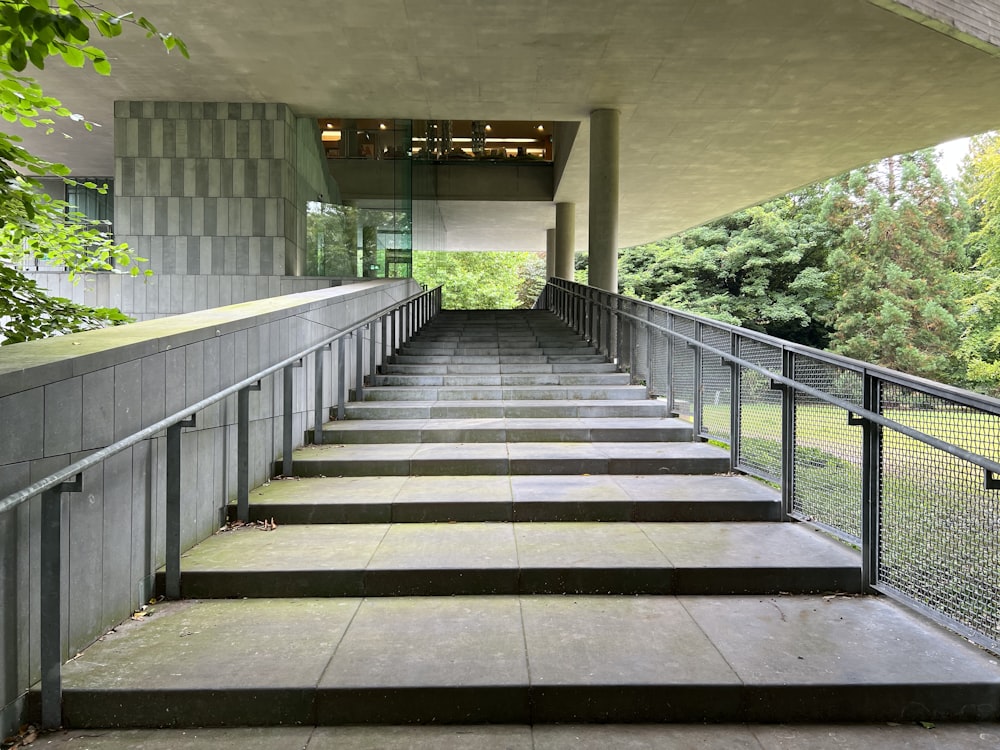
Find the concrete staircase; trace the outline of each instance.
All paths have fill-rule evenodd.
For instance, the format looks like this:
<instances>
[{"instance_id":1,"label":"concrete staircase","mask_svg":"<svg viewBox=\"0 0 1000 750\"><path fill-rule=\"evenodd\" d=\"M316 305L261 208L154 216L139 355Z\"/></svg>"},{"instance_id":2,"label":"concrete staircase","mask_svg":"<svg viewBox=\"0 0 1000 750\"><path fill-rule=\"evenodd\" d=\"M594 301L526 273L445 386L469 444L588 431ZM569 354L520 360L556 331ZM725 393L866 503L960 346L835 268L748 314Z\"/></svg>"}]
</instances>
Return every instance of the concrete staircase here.
<instances>
[{"instance_id":1,"label":"concrete staircase","mask_svg":"<svg viewBox=\"0 0 1000 750\"><path fill-rule=\"evenodd\" d=\"M181 726L398 723L701 722L995 720L1000 702L1000 669L993 658L885 599L857 596L861 585L858 553L803 524L779 523L779 498L765 486L730 474L727 453L692 439L691 430L547 312L444 312L402 349L348 409L349 420L326 425L322 444L296 451L293 474L252 492L252 526L220 533L191 550L183 559L182 601L158 604L152 615L122 625L65 667L65 717L70 726Z\"/></svg>"}]
</instances>

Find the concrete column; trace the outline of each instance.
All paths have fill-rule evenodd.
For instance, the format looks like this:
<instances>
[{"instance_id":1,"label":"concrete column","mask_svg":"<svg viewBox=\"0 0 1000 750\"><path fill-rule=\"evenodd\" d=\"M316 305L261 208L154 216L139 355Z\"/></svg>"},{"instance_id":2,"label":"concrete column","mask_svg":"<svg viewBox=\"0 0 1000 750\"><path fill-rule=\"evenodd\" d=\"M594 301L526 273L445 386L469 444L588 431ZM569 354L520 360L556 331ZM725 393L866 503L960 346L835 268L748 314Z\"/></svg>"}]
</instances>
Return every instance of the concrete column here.
<instances>
[{"instance_id":1,"label":"concrete column","mask_svg":"<svg viewBox=\"0 0 1000 750\"><path fill-rule=\"evenodd\" d=\"M555 256L555 268L554 275L559 278L569 280L574 279L575 229L575 204L567 202L556 203Z\"/></svg>"},{"instance_id":2,"label":"concrete column","mask_svg":"<svg viewBox=\"0 0 1000 750\"><path fill-rule=\"evenodd\" d=\"M588 282L591 286L615 292L618 288L617 269L619 194L619 114L618 110L602 109L591 112L590 147L589 204L589 267Z\"/></svg>"},{"instance_id":3,"label":"concrete column","mask_svg":"<svg viewBox=\"0 0 1000 750\"><path fill-rule=\"evenodd\" d=\"M546 280L550 279L555 276L556 260L556 229L550 228L546 230Z\"/></svg>"}]
</instances>

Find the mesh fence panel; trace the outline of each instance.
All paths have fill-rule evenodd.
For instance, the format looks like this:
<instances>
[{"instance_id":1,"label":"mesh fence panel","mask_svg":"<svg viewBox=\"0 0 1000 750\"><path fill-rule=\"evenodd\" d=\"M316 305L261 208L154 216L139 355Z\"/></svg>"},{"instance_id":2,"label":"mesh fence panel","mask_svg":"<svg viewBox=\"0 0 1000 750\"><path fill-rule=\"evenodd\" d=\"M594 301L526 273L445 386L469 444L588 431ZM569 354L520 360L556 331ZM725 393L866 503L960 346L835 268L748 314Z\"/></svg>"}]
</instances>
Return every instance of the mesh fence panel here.
<instances>
[{"instance_id":1,"label":"mesh fence panel","mask_svg":"<svg viewBox=\"0 0 1000 750\"><path fill-rule=\"evenodd\" d=\"M693 421L695 368L695 352L683 341L674 339L672 346L672 387L673 405L678 415ZM691 338L695 337L695 325L693 321L672 315L673 330Z\"/></svg>"},{"instance_id":2,"label":"mesh fence panel","mask_svg":"<svg viewBox=\"0 0 1000 750\"><path fill-rule=\"evenodd\" d=\"M820 522L839 531L847 537L858 541L861 535L862 451L862 427L848 425L848 415L846 411L807 394L796 392L794 435L795 455L792 512L800 517ZM797 353L793 363L793 377L803 384L836 396L860 407L863 399L863 380L859 373Z\"/></svg>"},{"instance_id":3,"label":"mesh fence panel","mask_svg":"<svg viewBox=\"0 0 1000 750\"><path fill-rule=\"evenodd\" d=\"M719 440L728 443L731 439L731 424L732 370L721 362L721 358L706 351L701 358L701 385L702 389L701 410L702 437ZM711 348L732 354L732 336L729 331L703 326L701 340Z\"/></svg>"},{"instance_id":4,"label":"mesh fence panel","mask_svg":"<svg viewBox=\"0 0 1000 750\"><path fill-rule=\"evenodd\" d=\"M660 396L667 396L669 391L668 374L669 335L656 328L652 334L652 364L649 382L651 395ZM654 309L652 323L661 328L668 328L669 316L665 310L658 310Z\"/></svg>"},{"instance_id":5,"label":"mesh fence panel","mask_svg":"<svg viewBox=\"0 0 1000 750\"><path fill-rule=\"evenodd\" d=\"M894 589L983 634L995 644L1000 644L1000 491L984 489L983 472L979 467L887 428L883 430L879 583ZM1000 459L1000 417L894 384L883 383L881 393L883 416L996 461Z\"/></svg>"},{"instance_id":6,"label":"mesh fence panel","mask_svg":"<svg viewBox=\"0 0 1000 750\"><path fill-rule=\"evenodd\" d=\"M632 362L633 382L638 383L648 383L648 348L649 334L647 326L640 320L646 317L646 309L638 303L633 303L631 307L631 314L641 319L632 321Z\"/></svg>"},{"instance_id":7,"label":"mesh fence panel","mask_svg":"<svg viewBox=\"0 0 1000 750\"><path fill-rule=\"evenodd\" d=\"M736 466L747 472L770 480L779 481L781 473L781 392L770 389L770 379L755 371L741 368L739 381L740 425L739 448ZM776 374L781 374L782 364L782 353L780 348L751 339L741 338L739 342L739 356Z\"/></svg>"}]
</instances>

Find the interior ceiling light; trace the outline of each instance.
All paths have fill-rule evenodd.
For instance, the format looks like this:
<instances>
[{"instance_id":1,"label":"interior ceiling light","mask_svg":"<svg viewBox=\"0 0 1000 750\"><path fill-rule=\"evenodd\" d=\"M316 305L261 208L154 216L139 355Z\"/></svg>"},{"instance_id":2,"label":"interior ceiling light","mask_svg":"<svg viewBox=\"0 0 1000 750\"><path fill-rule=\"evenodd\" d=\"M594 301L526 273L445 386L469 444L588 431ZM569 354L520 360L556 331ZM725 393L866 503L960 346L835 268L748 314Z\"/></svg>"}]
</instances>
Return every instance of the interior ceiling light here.
<instances>
[{"instance_id":1,"label":"interior ceiling light","mask_svg":"<svg viewBox=\"0 0 1000 750\"><path fill-rule=\"evenodd\" d=\"M490 124L486 124L485 127L485 131L487 132L491 132L492 128Z\"/></svg>"},{"instance_id":2,"label":"interior ceiling light","mask_svg":"<svg viewBox=\"0 0 1000 750\"><path fill-rule=\"evenodd\" d=\"M385 123L380 123L379 125L379 129L382 130L386 130L387 127Z\"/></svg>"},{"instance_id":3,"label":"interior ceiling light","mask_svg":"<svg viewBox=\"0 0 1000 750\"><path fill-rule=\"evenodd\" d=\"M327 130L328 129L332 129L334 128L334 124L332 122L328 122L326 125Z\"/></svg>"},{"instance_id":4,"label":"interior ceiling light","mask_svg":"<svg viewBox=\"0 0 1000 750\"><path fill-rule=\"evenodd\" d=\"M537 127L537 129L539 132L543 132L544 130L543 124L542 126L540 123Z\"/></svg>"}]
</instances>

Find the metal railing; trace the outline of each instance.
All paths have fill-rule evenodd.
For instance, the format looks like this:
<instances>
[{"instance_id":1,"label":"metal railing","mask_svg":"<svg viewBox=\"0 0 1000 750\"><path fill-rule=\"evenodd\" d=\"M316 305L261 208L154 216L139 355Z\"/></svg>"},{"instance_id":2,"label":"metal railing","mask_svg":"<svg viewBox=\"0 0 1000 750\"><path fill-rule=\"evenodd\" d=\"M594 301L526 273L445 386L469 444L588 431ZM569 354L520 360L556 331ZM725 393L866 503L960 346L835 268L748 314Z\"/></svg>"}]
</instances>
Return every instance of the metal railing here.
<instances>
[{"instance_id":1,"label":"metal railing","mask_svg":"<svg viewBox=\"0 0 1000 750\"><path fill-rule=\"evenodd\" d=\"M249 392L260 389L261 379L283 371L283 429L282 474L292 474L294 368L303 366L307 356L313 355L315 372L314 442L322 442L325 404L330 404L339 419L345 417L345 403L349 397L346 349L348 339L355 339L355 400L363 400L365 376L375 373L376 365L397 350L441 310L441 286L412 296L378 312L147 427L97 451L0 500L0 513L7 512L41 494L40 584L40 613L41 722L44 729L61 725L62 692L61 579L63 495L84 492L83 473L132 446L166 432L165 521L165 597L180 598L182 429L195 426L197 413L235 394L237 398L237 519L249 521ZM337 342L339 371L332 398L324 401L323 354ZM368 357L364 357L365 341L370 341Z\"/></svg>"},{"instance_id":2,"label":"metal railing","mask_svg":"<svg viewBox=\"0 0 1000 750\"><path fill-rule=\"evenodd\" d=\"M781 487L784 518L809 521L860 547L865 590L891 596L996 653L1000 649L1000 400L796 344L717 321L555 278L546 287L546 306L630 373L633 383L645 383L650 396L668 400L672 413L692 421L697 437L729 446L733 468Z\"/></svg>"}]
</instances>

